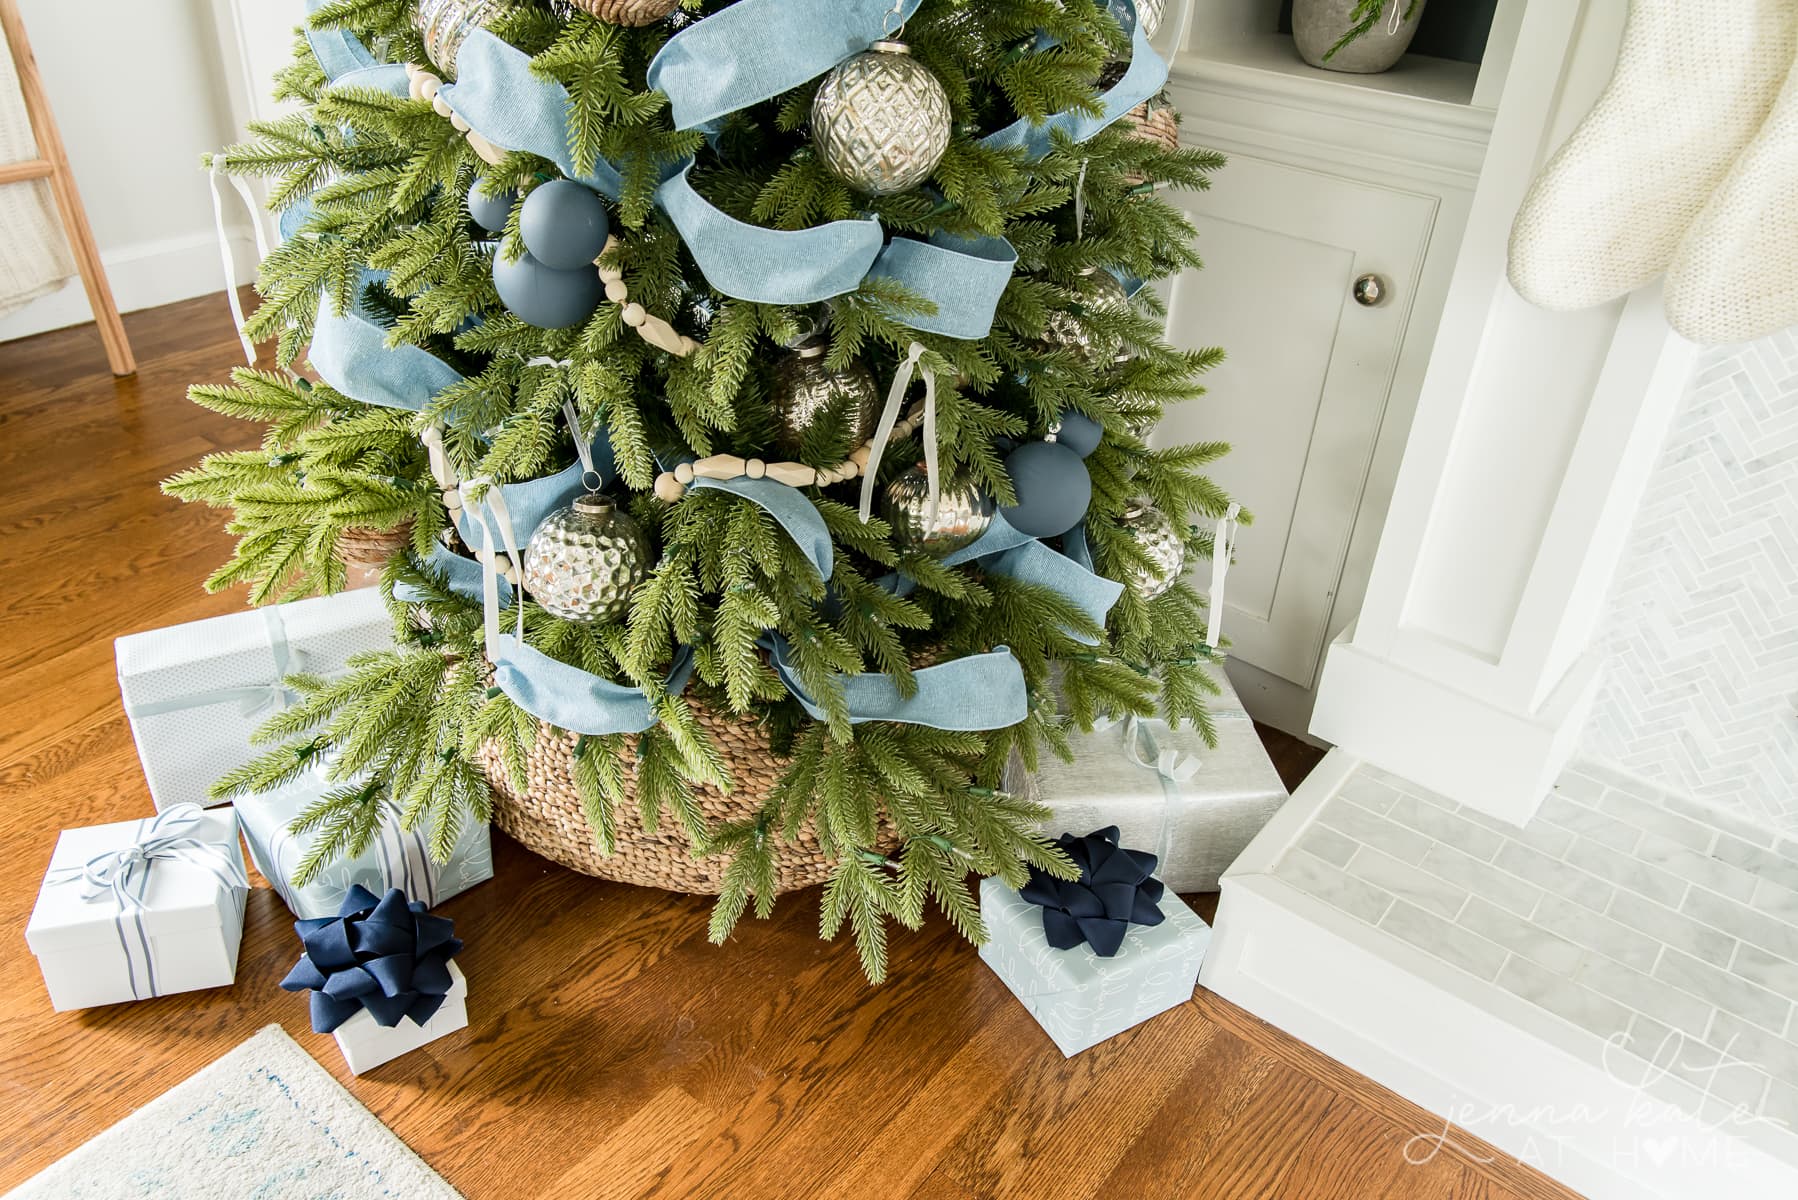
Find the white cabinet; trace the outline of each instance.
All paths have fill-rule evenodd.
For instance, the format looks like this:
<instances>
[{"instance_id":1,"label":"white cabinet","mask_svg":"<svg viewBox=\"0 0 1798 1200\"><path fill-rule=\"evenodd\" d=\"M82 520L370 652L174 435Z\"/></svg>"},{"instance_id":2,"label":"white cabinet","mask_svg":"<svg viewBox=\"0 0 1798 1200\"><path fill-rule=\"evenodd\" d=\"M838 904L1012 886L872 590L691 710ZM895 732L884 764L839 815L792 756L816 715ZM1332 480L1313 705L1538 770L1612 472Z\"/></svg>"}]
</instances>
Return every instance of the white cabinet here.
<instances>
[{"instance_id":1,"label":"white cabinet","mask_svg":"<svg viewBox=\"0 0 1798 1200\"><path fill-rule=\"evenodd\" d=\"M1357 616L1487 143L1514 26L1515 0L1503 0L1485 65L1409 60L1387 76L1344 76L1305 67L1273 25L1279 7L1265 0L1199 3L1182 25L1184 43L1173 53L1170 95L1183 115L1183 141L1220 150L1231 158L1206 191L1170 193L1195 227L1205 267L1170 281L1168 338L1180 347L1222 346L1228 358L1206 378L1207 396L1170 409L1153 438L1158 445L1219 438L1234 448L1211 474L1255 516L1241 537L1228 583L1223 629L1233 644L1230 672L1246 705L1259 720L1304 736L1325 649ZM1357 302L1356 281L1375 276L1384 294L1376 305ZM1192 574L1195 586L1208 587L1210 566L1201 562Z\"/></svg>"}]
</instances>

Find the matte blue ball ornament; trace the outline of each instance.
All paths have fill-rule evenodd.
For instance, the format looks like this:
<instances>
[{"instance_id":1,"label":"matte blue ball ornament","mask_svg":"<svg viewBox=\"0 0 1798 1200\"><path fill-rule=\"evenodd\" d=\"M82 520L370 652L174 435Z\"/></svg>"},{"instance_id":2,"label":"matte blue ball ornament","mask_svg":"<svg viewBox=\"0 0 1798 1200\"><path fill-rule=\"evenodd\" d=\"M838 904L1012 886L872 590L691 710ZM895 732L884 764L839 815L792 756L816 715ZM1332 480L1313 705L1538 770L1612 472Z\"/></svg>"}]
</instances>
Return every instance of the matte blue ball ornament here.
<instances>
[{"instance_id":1,"label":"matte blue ball ornament","mask_svg":"<svg viewBox=\"0 0 1798 1200\"><path fill-rule=\"evenodd\" d=\"M1103 436L1103 427L1090 417L1075 410L1069 410L1062 413L1058 427L1054 435L1055 441L1074 450L1082 459L1089 456L1098 448Z\"/></svg>"},{"instance_id":2,"label":"matte blue ball ornament","mask_svg":"<svg viewBox=\"0 0 1798 1200\"><path fill-rule=\"evenodd\" d=\"M496 195L488 195L482 191L482 182L477 180L468 193L467 202L470 214L477 225L492 233L503 233L517 198L516 190L508 189Z\"/></svg>"},{"instance_id":3,"label":"matte blue ball ornament","mask_svg":"<svg viewBox=\"0 0 1798 1200\"><path fill-rule=\"evenodd\" d=\"M1036 441L1021 445L1007 456L1005 464L1018 498L1018 504L1000 509L1007 522L1019 531L1037 538L1053 537L1065 533L1083 520L1091 501L1092 485L1090 476L1078 452L1061 443Z\"/></svg>"},{"instance_id":4,"label":"matte blue ball ornament","mask_svg":"<svg viewBox=\"0 0 1798 1200\"><path fill-rule=\"evenodd\" d=\"M596 311L604 296L604 285L591 265L573 270L558 270L547 266L528 253L514 261L507 261L503 255L495 255L493 267L494 283L502 301L511 312L527 324L544 329L566 328L582 323Z\"/></svg>"},{"instance_id":5,"label":"matte blue ball ornament","mask_svg":"<svg viewBox=\"0 0 1798 1200\"><path fill-rule=\"evenodd\" d=\"M546 266L560 270L591 267L603 250L609 233L609 217L603 201L590 188L564 178L537 187L525 200L520 216L520 234L531 255Z\"/></svg>"}]
</instances>

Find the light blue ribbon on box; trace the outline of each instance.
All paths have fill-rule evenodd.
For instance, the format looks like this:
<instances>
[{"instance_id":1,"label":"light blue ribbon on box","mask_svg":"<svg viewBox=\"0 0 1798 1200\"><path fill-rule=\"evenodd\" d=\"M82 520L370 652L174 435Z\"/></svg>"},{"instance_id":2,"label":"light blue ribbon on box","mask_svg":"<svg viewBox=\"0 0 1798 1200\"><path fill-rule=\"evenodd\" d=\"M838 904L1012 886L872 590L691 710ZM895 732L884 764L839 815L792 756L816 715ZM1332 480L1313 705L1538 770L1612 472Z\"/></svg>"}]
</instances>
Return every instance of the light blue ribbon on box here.
<instances>
[{"instance_id":1,"label":"light blue ribbon on box","mask_svg":"<svg viewBox=\"0 0 1798 1200\"><path fill-rule=\"evenodd\" d=\"M143 900L152 872L160 862L204 869L229 888L249 887L242 865L218 846L191 836L203 821L203 810L191 803L175 806L152 819L140 821L136 837L127 846L92 857L80 867L67 867L51 872L45 881L51 885L83 883L82 899L91 903L110 895L116 906L114 926L126 959L129 980L134 1000L160 994L156 982L153 948L143 920ZM136 958L142 958L145 987L139 988Z\"/></svg>"},{"instance_id":2,"label":"light blue ribbon on box","mask_svg":"<svg viewBox=\"0 0 1798 1200\"><path fill-rule=\"evenodd\" d=\"M797 87L894 31L918 9L920 0L742 0L680 31L663 46L647 69L648 85L669 96L675 128L682 130L702 128L722 117Z\"/></svg>"},{"instance_id":3,"label":"light blue ribbon on box","mask_svg":"<svg viewBox=\"0 0 1798 1200\"><path fill-rule=\"evenodd\" d=\"M1103 113L1096 117L1070 110L1056 114L1039 124L1024 118L982 139L982 144L994 148L1021 147L1032 160L1043 158L1052 148L1052 131L1060 130L1076 142L1086 141L1159 92L1167 83L1168 67L1152 47L1140 24L1136 21L1132 36L1132 58L1124 77L1100 97Z\"/></svg>"},{"instance_id":4,"label":"light blue ribbon on box","mask_svg":"<svg viewBox=\"0 0 1798 1200\"><path fill-rule=\"evenodd\" d=\"M612 165L600 159L590 174L577 173L570 150L567 112L571 99L563 86L532 74L529 57L485 29L472 29L456 54L457 81L444 84L438 93L453 110L494 146L504 150L525 151L555 162L564 174L616 200L622 193L622 177Z\"/></svg>"},{"instance_id":5,"label":"light blue ribbon on box","mask_svg":"<svg viewBox=\"0 0 1798 1200\"><path fill-rule=\"evenodd\" d=\"M290 646L278 606L267 606L257 610L263 619L274 664L274 678L270 683L210 689L156 701L127 703L125 707L128 717L134 720L220 704L236 704L241 715L247 718L261 713L285 709L292 699L292 694L284 685L285 678L304 669L305 652Z\"/></svg>"},{"instance_id":6,"label":"light blue ribbon on box","mask_svg":"<svg viewBox=\"0 0 1798 1200\"><path fill-rule=\"evenodd\" d=\"M972 655L915 671L916 692L907 699L891 675L879 673L840 676L852 724L887 721L954 731L982 731L1009 727L1028 717L1028 692L1020 664L1006 646L988 653ZM772 665L788 691L814 719L825 719L826 711L809 696L791 662L791 645L778 634L768 633L759 642L769 651Z\"/></svg>"}]
</instances>

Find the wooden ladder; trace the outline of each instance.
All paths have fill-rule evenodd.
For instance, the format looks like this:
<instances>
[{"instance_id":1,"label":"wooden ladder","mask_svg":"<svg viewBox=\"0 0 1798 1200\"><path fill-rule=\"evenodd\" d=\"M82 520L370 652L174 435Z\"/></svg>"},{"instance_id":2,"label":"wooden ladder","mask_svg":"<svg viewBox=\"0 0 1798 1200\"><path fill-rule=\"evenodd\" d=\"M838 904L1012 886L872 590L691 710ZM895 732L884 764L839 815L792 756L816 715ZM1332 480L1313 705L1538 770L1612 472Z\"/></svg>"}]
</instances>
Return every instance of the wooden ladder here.
<instances>
[{"instance_id":1,"label":"wooden ladder","mask_svg":"<svg viewBox=\"0 0 1798 1200\"><path fill-rule=\"evenodd\" d=\"M16 0L0 0L0 24L12 55L39 154L37 159L0 165L0 185L48 178L114 376L135 375L136 365L66 153L35 58L32 53Z\"/></svg>"}]
</instances>

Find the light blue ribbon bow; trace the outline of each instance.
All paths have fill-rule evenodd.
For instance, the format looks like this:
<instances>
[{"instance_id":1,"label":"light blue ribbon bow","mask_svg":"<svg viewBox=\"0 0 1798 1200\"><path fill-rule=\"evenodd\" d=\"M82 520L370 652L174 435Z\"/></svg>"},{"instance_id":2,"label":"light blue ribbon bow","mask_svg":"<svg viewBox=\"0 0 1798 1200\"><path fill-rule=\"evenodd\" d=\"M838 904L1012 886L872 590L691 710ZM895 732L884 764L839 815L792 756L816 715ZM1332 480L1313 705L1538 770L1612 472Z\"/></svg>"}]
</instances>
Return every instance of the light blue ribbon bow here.
<instances>
[{"instance_id":1,"label":"light blue ribbon bow","mask_svg":"<svg viewBox=\"0 0 1798 1200\"><path fill-rule=\"evenodd\" d=\"M305 652L290 646L278 606L269 606L257 610L262 616L273 661L273 679L266 683L203 690L155 701L125 703L126 714L134 720L220 704L235 704L241 716L249 718L263 713L284 710L293 698L284 682L287 676L303 670Z\"/></svg>"},{"instance_id":2,"label":"light blue ribbon bow","mask_svg":"<svg viewBox=\"0 0 1798 1200\"><path fill-rule=\"evenodd\" d=\"M191 836L203 821L203 810L193 804L181 804L140 823L136 838L125 846L93 857L80 866L57 869L46 878L51 886L82 883L82 899L91 903L110 896L116 907L114 926L125 955L132 996L137 999L158 995L153 950L143 919L143 901L152 872L160 861L206 870L226 887L248 888L248 882L241 863L219 846ZM140 990L133 941L143 962L145 988Z\"/></svg>"}]
</instances>

